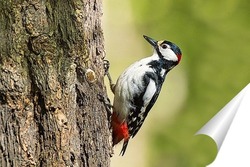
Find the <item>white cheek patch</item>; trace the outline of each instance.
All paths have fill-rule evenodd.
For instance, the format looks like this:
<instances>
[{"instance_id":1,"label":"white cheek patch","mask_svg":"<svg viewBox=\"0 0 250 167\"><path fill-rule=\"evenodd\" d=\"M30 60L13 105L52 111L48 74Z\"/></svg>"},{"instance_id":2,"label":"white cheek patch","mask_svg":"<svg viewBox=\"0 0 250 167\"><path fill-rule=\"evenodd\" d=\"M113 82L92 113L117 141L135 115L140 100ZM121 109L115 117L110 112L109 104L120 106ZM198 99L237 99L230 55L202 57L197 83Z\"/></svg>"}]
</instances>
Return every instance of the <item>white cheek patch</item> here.
<instances>
[{"instance_id":1,"label":"white cheek patch","mask_svg":"<svg viewBox=\"0 0 250 167\"><path fill-rule=\"evenodd\" d=\"M176 55L172 50L167 48L167 49L160 48L160 51L163 57L167 60L174 61L178 61L178 57Z\"/></svg>"}]
</instances>

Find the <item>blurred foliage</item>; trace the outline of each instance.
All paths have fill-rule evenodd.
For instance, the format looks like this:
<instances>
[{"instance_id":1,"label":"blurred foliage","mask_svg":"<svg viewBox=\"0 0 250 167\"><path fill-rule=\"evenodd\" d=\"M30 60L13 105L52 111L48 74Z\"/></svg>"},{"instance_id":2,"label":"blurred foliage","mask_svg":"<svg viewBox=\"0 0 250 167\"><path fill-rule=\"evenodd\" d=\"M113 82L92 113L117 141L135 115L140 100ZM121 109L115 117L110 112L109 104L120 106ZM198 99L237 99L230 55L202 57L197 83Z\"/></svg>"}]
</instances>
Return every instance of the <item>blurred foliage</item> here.
<instances>
[{"instance_id":1,"label":"blurred foliage","mask_svg":"<svg viewBox=\"0 0 250 167\"><path fill-rule=\"evenodd\" d=\"M138 32L142 32L156 39L167 39L177 44L182 49L183 57L180 67L184 65L188 79L188 95L186 103L174 120L170 124L162 125L150 135L152 147L149 157L149 166L158 167L170 166L171 167L195 167L206 166L213 161L217 153L216 146L210 138L203 136L194 136L195 133L244 87L250 82L250 49L249 45L250 37L250 3L246 0L211 1L199 0L154 0L138 0L136 1L131 1Z\"/></svg>"}]
</instances>

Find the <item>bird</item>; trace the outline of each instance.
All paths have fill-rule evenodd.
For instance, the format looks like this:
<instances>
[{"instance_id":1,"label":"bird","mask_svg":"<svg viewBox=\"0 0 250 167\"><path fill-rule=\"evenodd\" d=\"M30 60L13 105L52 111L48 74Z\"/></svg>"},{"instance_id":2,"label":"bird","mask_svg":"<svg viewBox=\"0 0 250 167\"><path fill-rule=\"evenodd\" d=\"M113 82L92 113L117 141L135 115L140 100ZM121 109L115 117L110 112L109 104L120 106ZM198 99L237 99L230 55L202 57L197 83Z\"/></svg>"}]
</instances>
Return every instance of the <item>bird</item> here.
<instances>
[{"instance_id":1,"label":"bird","mask_svg":"<svg viewBox=\"0 0 250 167\"><path fill-rule=\"evenodd\" d=\"M147 42L152 45L153 49L153 54L149 57L144 58L134 63L127 68L118 78L116 84L113 84L111 79L109 75L111 89L114 94L111 121L112 132L113 146L119 143L123 140L123 145L120 154L123 156L127 148L129 140L137 134L145 120L149 112L155 103L160 93L163 83L168 72L180 63L182 57L182 53L179 47L175 44L169 41L165 40L157 41L145 35L143 36Z\"/></svg>"}]
</instances>

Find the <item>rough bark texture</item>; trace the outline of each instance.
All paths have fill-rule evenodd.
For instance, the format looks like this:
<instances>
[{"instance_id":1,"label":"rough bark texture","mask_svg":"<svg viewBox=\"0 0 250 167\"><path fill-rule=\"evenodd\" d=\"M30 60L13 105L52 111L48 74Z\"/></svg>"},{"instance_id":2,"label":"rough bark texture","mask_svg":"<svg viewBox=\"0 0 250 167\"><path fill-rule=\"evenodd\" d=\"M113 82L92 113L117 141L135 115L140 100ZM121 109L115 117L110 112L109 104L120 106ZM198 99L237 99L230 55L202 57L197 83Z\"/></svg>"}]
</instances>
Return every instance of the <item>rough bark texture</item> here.
<instances>
[{"instance_id":1,"label":"rough bark texture","mask_svg":"<svg viewBox=\"0 0 250 167\"><path fill-rule=\"evenodd\" d=\"M22 0L18 1L0 0L0 166L84 166L88 167L97 166L106 167L110 165L110 155L111 151L108 115L103 104L98 98L98 94L106 95L103 79L104 40L101 26L102 4L101 0ZM96 81L88 80L84 74L88 68L94 70L96 77Z\"/></svg>"}]
</instances>

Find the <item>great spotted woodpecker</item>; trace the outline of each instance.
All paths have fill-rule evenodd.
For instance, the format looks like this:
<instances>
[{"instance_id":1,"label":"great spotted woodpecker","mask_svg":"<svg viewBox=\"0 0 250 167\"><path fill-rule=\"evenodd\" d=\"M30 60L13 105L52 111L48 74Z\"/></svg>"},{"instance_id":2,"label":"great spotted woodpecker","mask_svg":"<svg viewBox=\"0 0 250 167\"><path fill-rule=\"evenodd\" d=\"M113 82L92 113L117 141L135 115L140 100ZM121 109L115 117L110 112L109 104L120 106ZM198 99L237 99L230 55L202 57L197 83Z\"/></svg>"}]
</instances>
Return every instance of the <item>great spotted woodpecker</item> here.
<instances>
[{"instance_id":1,"label":"great spotted woodpecker","mask_svg":"<svg viewBox=\"0 0 250 167\"><path fill-rule=\"evenodd\" d=\"M112 133L113 141L114 146L122 140L124 140L123 146L120 154L124 155L130 138L135 136L141 127L148 113L156 101L161 90L162 85L165 79L167 73L176 66L180 62L182 55L181 51L178 46L171 42L166 40L162 41L156 41L150 37L144 36L145 39L153 46L154 50L153 55L149 57L140 60L136 62L127 68L120 76L117 81L115 85L111 83L111 87L114 94L113 111L111 118L111 123L113 131ZM110 83L112 81L109 75Z\"/></svg>"}]
</instances>

